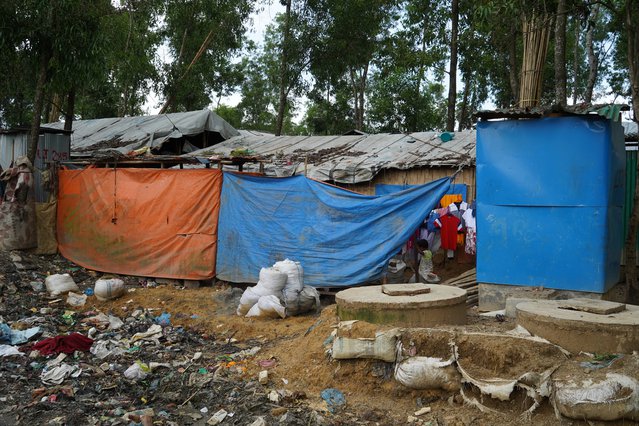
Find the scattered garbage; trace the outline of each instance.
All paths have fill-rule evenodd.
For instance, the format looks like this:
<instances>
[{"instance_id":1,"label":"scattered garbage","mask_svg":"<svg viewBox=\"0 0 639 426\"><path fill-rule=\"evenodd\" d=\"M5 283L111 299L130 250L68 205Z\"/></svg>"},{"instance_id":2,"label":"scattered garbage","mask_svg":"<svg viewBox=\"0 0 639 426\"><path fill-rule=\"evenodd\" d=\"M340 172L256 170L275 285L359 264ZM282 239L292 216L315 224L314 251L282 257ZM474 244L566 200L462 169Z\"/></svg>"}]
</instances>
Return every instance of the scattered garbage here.
<instances>
[{"instance_id":1,"label":"scattered garbage","mask_svg":"<svg viewBox=\"0 0 639 426\"><path fill-rule=\"evenodd\" d=\"M155 317L155 322L158 324L162 326L169 326L171 323L171 314L169 313L164 312L159 316Z\"/></svg>"},{"instance_id":2,"label":"scattered garbage","mask_svg":"<svg viewBox=\"0 0 639 426\"><path fill-rule=\"evenodd\" d=\"M207 425L211 425L212 426L217 425L223 422L226 417L228 416L228 412L223 409L221 409L215 413L207 422Z\"/></svg>"},{"instance_id":3,"label":"scattered garbage","mask_svg":"<svg viewBox=\"0 0 639 426\"><path fill-rule=\"evenodd\" d=\"M25 354L21 352L18 349L11 345L1 344L0 345L0 357L6 357L15 355L22 356Z\"/></svg>"},{"instance_id":4,"label":"scattered garbage","mask_svg":"<svg viewBox=\"0 0 639 426\"><path fill-rule=\"evenodd\" d=\"M68 293L70 291L77 292L81 291L73 279L69 274L54 274L46 277L45 282L46 288L49 293L53 296L57 296Z\"/></svg>"},{"instance_id":5,"label":"scattered garbage","mask_svg":"<svg viewBox=\"0 0 639 426\"><path fill-rule=\"evenodd\" d=\"M137 361L130 366L126 371L125 369L124 375L127 379L135 381L145 379L151 370L149 366L145 364L138 360Z\"/></svg>"},{"instance_id":6,"label":"scattered garbage","mask_svg":"<svg viewBox=\"0 0 639 426\"><path fill-rule=\"evenodd\" d=\"M85 305L87 300L87 295L83 294L77 294L71 291L69 291L67 296L66 303L72 306L76 307L80 307Z\"/></svg>"},{"instance_id":7,"label":"scattered garbage","mask_svg":"<svg viewBox=\"0 0 639 426\"><path fill-rule=\"evenodd\" d=\"M62 364L50 367L45 367L42 372L40 376L42 383L46 385L60 385L68 376L74 377L78 377L82 373L82 369L75 365L70 365L66 363L62 363Z\"/></svg>"},{"instance_id":8,"label":"scattered garbage","mask_svg":"<svg viewBox=\"0 0 639 426\"><path fill-rule=\"evenodd\" d=\"M123 280L116 278L101 278L96 281L94 289L94 293L97 299L101 301L111 300L116 299L122 296L126 291L125 285Z\"/></svg>"},{"instance_id":9,"label":"scattered garbage","mask_svg":"<svg viewBox=\"0 0 639 426\"><path fill-rule=\"evenodd\" d=\"M32 349L38 351L45 356L54 354L65 353L70 354L76 351L88 351L93 343L93 340L79 333L72 333L68 335L58 336L42 340L33 345Z\"/></svg>"},{"instance_id":10,"label":"scattered garbage","mask_svg":"<svg viewBox=\"0 0 639 426\"><path fill-rule=\"evenodd\" d=\"M321 393L321 398L326 402L328 410L332 413L335 413L337 409L345 404L346 400L342 392L336 389L332 388L327 388L329 389L324 389Z\"/></svg>"},{"instance_id":11,"label":"scattered garbage","mask_svg":"<svg viewBox=\"0 0 639 426\"><path fill-rule=\"evenodd\" d=\"M11 345L19 345L23 344L27 342L41 333L40 327L35 327L24 330L16 330L12 329L6 324L0 323L0 343L7 343Z\"/></svg>"}]
</instances>

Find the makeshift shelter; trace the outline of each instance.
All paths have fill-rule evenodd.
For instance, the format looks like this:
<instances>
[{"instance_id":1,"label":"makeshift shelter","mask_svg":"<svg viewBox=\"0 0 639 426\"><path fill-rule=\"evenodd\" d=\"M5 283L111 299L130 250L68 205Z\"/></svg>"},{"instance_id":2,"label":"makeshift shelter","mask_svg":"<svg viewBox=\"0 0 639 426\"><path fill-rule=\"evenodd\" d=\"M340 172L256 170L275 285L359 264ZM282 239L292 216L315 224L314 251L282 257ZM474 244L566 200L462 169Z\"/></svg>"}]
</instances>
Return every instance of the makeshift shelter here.
<instances>
[{"instance_id":1,"label":"makeshift shelter","mask_svg":"<svg viewBox=\"0 0 639 426\"><path fill-rule=\"evenodd\" d=\"M376 185L398 185L403 188L426 183L457 173L454 183L468 185L467 200L474 200L475 174L475 130L454 133L422 132L407 134L371 134L355 133L333 136L280 136L254 131L240 131L240 135L229 139L214 146L187 154L189 156L238 159L244 156L263 161L261 166L266 176L283 176L303 175L316 180L331 183L364 194L376 194ZM243 171L260 172L260 165L247 165Z\"/></svg>"},{"instance_id":2,"label":"makeshift shelter","mask_svg":"<svg viewBox=\"0 0 639 426\"><path fill-rule=\"evenodd\" d=\"M211 110L206 110L146 116L122 117L74 121L71 148L73 157L99 157L125 155L133 151L175 155L186 153L210 146L240 134L238 131ZM44 124L44 129L63 129L64 122Z\"/></svg>"}]
</instances>

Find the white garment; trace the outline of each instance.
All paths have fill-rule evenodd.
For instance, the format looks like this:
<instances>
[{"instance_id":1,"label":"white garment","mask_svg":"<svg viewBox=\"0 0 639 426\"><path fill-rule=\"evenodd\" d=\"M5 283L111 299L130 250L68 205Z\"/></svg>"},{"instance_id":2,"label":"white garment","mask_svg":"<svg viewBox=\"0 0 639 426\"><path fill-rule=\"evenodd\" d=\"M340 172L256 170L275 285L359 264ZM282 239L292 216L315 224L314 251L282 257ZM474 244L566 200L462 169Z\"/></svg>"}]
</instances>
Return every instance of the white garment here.
<instances>
[{"instance_id":1,"label":"white garment","mask_svg":"<svg viewBox=\"0 0 639 426\"><path fill-rule=\"evenodd\" d=\"M477 218L473 217L473 210L471 209L467 209L462 216L466 228L471 228L476 231L476 219Z\"/></svg>"}]
</instances>

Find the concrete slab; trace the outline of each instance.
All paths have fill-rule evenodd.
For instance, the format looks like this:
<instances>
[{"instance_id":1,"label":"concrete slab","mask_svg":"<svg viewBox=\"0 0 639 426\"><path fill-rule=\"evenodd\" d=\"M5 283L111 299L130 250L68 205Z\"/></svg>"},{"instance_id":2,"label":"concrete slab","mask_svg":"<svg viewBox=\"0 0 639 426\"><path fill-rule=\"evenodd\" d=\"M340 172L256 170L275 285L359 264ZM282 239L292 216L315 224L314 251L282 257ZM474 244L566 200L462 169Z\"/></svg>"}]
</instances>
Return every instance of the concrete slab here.
<instances>
[{"instance_id":1,"label":"concrete slab","mask_svg":"<svg viewBox=\"0 0 639 426\"><path fill-rule=\"evenodd\" d=\"M581 302L541 300L532 302L519 303L516 308L517 312L517 323L533 334L546 339L574 353L583 351L594 353L631 353L639 349L639 306L631 305L626 305L624 311L605 315L581 311L561 308L572 303L577 304Z\"/></svg>"},{"instance_id":2,"label":"concrete slab","mask_svg":"<svg viewBox=\"0 0 639 426\"><path fill-rule=\"evenodd\" d=\"M414 295L393 296L383 293L381 286L370 286L353 288L341 291L336 294L337 313L341 320L363 320L371 323L386 324L408 327L427 327L445 324L466 324L466 302L467 294L465 290L453 287L433 284L421 284L428 287L431 292Z\"/></svg>"},{"instance_id":3,"label":"concrete slab","mask_svg":"<svg viewBox=\"0 0 639 426\"><path fill-rule=\"evenodd\" d=\"M624 311L626 308L626 304L600 300L596 300L584 298L577 298L575 299L565 300L560 304L559 308L592 313L602 315L607 315Z\"/></svg>"},{"instance_id":4,"label":"concrete slab","mask_svg":"<svg viewBox=\"0 0 639 426\"><path fill-rule=\"evenodd\" d=\"M412 284L398 284L382 285L382 293L392 296L412 295L425 294L431 292L430 287L422 283L416 283Z\"/></svg>"},{"instance_id":5,"label":"concrete slab","mask_svg":"<svg viewBox=\"0 0 639 426\"><path fill-rule=\"evenodd\" d=\"M599 300L604 300L618 302L624 302L626 298L624 284L618 284L608 291L602 294L598 293L563 290L558 290L540 287L509 285L485 283L478 283L478 303L480 311L485 312L506 309L506 300L510 298L533 299L556 300L563 300L573 298L585 298Z\"/></svg>"}]
</instances>

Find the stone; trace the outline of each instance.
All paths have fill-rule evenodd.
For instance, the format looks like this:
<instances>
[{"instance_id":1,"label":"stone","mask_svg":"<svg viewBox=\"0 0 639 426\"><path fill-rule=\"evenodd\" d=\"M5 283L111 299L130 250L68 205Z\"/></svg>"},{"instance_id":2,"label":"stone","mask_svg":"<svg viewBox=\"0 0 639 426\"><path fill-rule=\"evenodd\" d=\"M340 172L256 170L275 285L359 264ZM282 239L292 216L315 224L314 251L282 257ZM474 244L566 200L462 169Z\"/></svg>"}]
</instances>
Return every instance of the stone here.
<instances>
[{"instance_id":1,"label":"stone","mask_svg":"<svg viewBox=\"0 0 639 426\"><path fill-rule=\"evenodd\" d=\"M424 407L414 413L414 417L415 415L417 417L431 412L431 408L429 407Z\"/></svg>"},{"instance_id":2,"label":"stone","mask_svg":"<svg viewBox=\"0 0 639 426\"><path fill-rule=\"evenodd\" d=\"M271 402L275 403L279 403L280 399L280 397L277 391L273 390L268 394L268 398Z\"/></svg>"},{"instance_id":3,"label":"stone","mask_svg":"<svg viewBox=\"0 0 639 426\"><path fill-rule=\"evenodd\" d=\"M382 285L381 289L383 293L392 296L406 296L422 294L430 293L431 289L428 285L420 283L413 284L392 284Z\"/></svg>"},{"instance_id":4,"label":"stone","mask_svg":"<svg viewBox=\"0 0 639 426\"><path fill-rule=\"evenodd\" d=\"M258 379L259 383L263 385L267 384L269 379L267 370L264 370L259 372Z\"/></svg>"},{"instance_id":5,"label":"stone","mask_svg":"<svg viewBox=\"0 0 639 426\"><path fill-rule=\"evenodd\" d=\"M583 298L574 298L561 303L559 307L561 309L565 309L586 312L603 315L607 315L621 312L626 310L626 304L621 303Z\"/></svg>"}]
</instances>

